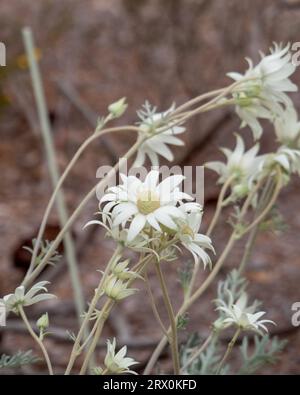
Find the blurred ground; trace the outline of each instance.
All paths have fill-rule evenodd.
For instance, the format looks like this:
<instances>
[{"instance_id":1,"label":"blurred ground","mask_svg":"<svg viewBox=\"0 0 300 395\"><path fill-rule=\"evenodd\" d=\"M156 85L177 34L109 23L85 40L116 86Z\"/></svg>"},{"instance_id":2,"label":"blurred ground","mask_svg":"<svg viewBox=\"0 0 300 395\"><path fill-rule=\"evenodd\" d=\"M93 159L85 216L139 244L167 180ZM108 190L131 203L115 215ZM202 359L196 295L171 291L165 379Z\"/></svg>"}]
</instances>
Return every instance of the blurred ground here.
<instances>
[{"instance_id":1,"label":"blurred ground","mask_svg":"<svg viewBox=\"0 0 300 395\"><path fill-rule=\"evenodd\" d=\"M168 108L173 102L180 103L200 93L227 85L226 72L245 70L245 55L258 60L258 49L266 51L272 42L299 41L300 1L216 0L135 0L9 1L0 0L1 39L7 46L8 66L0 69L0 153L1 167L0 190L0 295L8 293L19 283L23 275L27 257L19 251L22 244L35 236L51 190L22 43L21 28L26 25L32 26L35 35L46 91L59 165L63 169L80 144L92 132L89 123L62 92L64 87L73 87L94 112L85 111L91 122L95 114L104 114L109 103L123 96L128 97L129 109L120 122L131 123L136 121L135 111L147 99L161 110ZM247 271L251 294L262 300L269 317L278 323L273 332L290 340L281 362L263 371L274 374L300 374L300 330L291 326L291 304L300 300L299 207L299 180L295 180L281 194L279 208L289 226L282 236L264 232L260 237ZM219 157L217 146L234 144L233 132L238 130L239 122L229 109L206 114L189 122L184 147L177 150L175 162L181 165L201 165L206 161ZM143 363L160 337L160 331L145 300L146 292L141 290L140 297L126 300L114 313L103 337L116 335L129 344L130 354ZM101 269L115 247L111 242L103 239L103 232L98 229L86 239L82 227L98 208L95 198L82 213L74 228L74 236L80 245L80 269L86 295L90 295L98 280L97 269ZM101 141L92 145L83 156L64 186L70 212L95 182L95 171L100 165L110 163L113 157ZM53 284L51 291L61 298L59 302L52 302L47 305L53 326L76 330L68 276L65 269L57 274L49 271L44 276L52 276ZM191 310L188 331L196 330L205 336L214 317L213 307L210 301L215 294L212 288ZM31 339L12 321L12 331L0 333L0 354L33 347ZM57 371L62 371L67 361L70 349L65 341L48 339L47 343ZM214 175L207 172L205 190L206 203L203 230L208 224L213 212L217 195ZM133 140L119 134L106 140L116 157L122 156ZM176 307L180 302L180 287L177 280L177 270L181 263L168 264L168 279ZM218 228L213 242L220 247L226 243L229 228L224 221ZM238 262L243 246L240 242L219 277ZM268 129L263 138L262 151L272 150L273 132ZM57 232L57 218L54 212L48 232L49 239ZM162 369L168 369L170 358L166 353L162 359ZM41 372L43 367L24 368L22 372ZM300 86L300 74L298 70L292 80ZM299 94L294 94L294 100L299 110ZM40 312L33 310L30 318L35 319ZM251 144L250 131L244 132ZM157 289L155 293L160 303L161 295ZM186 334L183 330L180 338L185 340Z\"/></svg>"}]
</instances>

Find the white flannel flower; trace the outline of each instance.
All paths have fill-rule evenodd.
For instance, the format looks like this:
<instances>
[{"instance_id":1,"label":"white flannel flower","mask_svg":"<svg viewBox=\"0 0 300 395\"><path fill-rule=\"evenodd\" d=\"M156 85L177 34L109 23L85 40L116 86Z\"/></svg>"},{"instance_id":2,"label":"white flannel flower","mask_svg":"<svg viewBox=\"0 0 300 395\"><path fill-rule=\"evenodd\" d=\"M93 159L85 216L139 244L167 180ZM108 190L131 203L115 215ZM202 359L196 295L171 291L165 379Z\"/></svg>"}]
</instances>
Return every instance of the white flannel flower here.
<instances>
[{"instance_id":1,"label":"white flannel flower","mask_svg":"<svg viewBox=\"0 0 300 395\"><path fill-rule=\"evenodd\" d=\"M128 177L121 174L123 184L116 187L112 187L108 189L108 193L102 197L100 204L104 202L106 203L103 209L104 214L108 212L112 209L113 227L121 225L124 227L129 220L131 221L128 230L127 241L130 242L148 225L155 230L161 232L161 224L173 230L177 230L177 226L173 219L178 218L184 218L184 214L176 205L184 199L192 199L190 196L180 191L178 186L184 180L184 176L180 175L175 175L168 177L158 184L159 172L155 170L151 170L143 182L133 175Z\"/></svg>"},{"instance_id":2,"label":"white flannel flower","mask_svg":"<svg viewBox=\"0 0 300 395\"><path fill-rule=\"evenodd\" d=\"M56 297L55 295L46 293L39 293L42 292L47 292L45 285L50 283L47 281L42 281L32 286L32 287L29 291L25 292L25 287L21 286L17 287L14 293L6 295L0 301L5 304L6 310L7 312L12 311L18 314L19 306L28 306L32 305L41 301L48 300Z\"/></svg>"},{"instance_id":3,"label":"white flannel flower","mask_svg":"<svg viewBox=\"0 0 300 395\"><path fill-rule=\"evenodd\" d=\"M245 152L245 145L243 140L239 135L235 135L237 140L235 149L232 151L226 148L222 148L221 150L227 158L227 162L226 164L220 161L209 162L205 164L206 167L216 172L220 175L218 183L224 183L232 177L231 185L234 186L233 191L238 193L241 197L247 194L247 193L258 176L261 170L261 165L263 160L263 156L257 156L259 148L259 144L254 145L251 149Z\"/></svg>"},{"instance_id":4,"label":"white flannel flower","mask_svg":"<svg viewBox=\"0 0 300 395\"><path fill-rule=\"evenodd\" d=\"M201 225L203 211L201 206L195 203L185 203L180 208L185 214L186 218L184 221L180 219L178 220L179 226L178 236L180 240L182 245L189 251L190 251L194 259L195 264L198 264L200 260L203 262L205 268L207 264L211 267L212 264L210 256L205 252L205 249L208 249L214 252L211 239L207 236L200 233L198 233Z\"/></svg>"},{"instance_id":5,"label":"white flannel flower","mask_svg":"<svg viewBox=\"0 0 300 395\"><path fill-rule=\"evenodd\" d=\"M186 129L181 126L174 125L174 121L168 121L168 117L174 109L174 105L170 107L167 111L160 113L151 112L148 105L146 115L143 111L138 113L142 120L140 127L141 133L147 137L138 150L136 159L132 167L138 167L143 165L147 155L151 162L152 166L159 166L159 155L163 157L169 161L173 161L174 156L168 145L182 146L185 143L175 135L182 134ZM162 132L158 131L161 128L167 129Z\"/></svg>"},{"instance_id":6,"label":"white flannel flower","mask_svg":"<svg viewBox=\"0 0 300 395\"><path fill-rule=\"evenodd\" d=\"M259 138L262 132L262 128L257 118L264 118L272 120L277 114L281 114L283 110L282 105L290 105L291 102L285 92L293 92L297 91L297 86L291 82L289 78L294 72L296 67L292 62L292 57L289 44L283 48L275 43L273 48L270 49L271 54L267 55L261 54L261 61L254 67L252 60L248 58L246 59L249 65L248 69L244 75L236 72L226 74L236 81L248 80L238 86L233 95L236 100L236 111L242 121L242 127L248 125L252 130L255 139Z\"/></svg>"},{"instance_id":7,"label":"white flannel flower","mask_svg":"<svg viewBox=\"0 0 300 395\"><path fill-rule=\"evenodd\" d=\"M116 340L114 337L113 341L107 340L107 351L104 363L108 373L116 374L127 373L138 374L135 372L130 370L129 367L133 365L138 363L132 358L126 356L127 350L127 346L123 346L116 354L115 348L116 350Z\"/></svg>"},{"instance_id":8,"label":"white flannel flower","mask_svg":"<svg viewBox=\"0 0 300 395\"><path fill-rule=\"evenodd\" d=\"M287 108L280 117L277 117L274 123L275 128L275 132L279 142L289 147L294 148L300 148L300 124L296 110L293 106L288 106Z\"/></svg>"},{"instance_id":9,"label":"white flannel flower","mask_svg":"<svg viewBox=\"0 0 300 395\"><path fill-rule=\"evenodd\" d=\"M223 327L234 325L243 330L251 330L256 332L262 334L261 330L262 328L265 332L269 332L265 324L268 323L276 324L270 320L259 320L265 313L264 311L256 312L255 313L256 303L251 306L247 307L248 297L244 291L235 303L232 302L233 297L229 298L229 303L227 304L222 300L217 301L219 305L216 310L220 310L224 314L223 321Z\"/></svg>"}]
</instances>

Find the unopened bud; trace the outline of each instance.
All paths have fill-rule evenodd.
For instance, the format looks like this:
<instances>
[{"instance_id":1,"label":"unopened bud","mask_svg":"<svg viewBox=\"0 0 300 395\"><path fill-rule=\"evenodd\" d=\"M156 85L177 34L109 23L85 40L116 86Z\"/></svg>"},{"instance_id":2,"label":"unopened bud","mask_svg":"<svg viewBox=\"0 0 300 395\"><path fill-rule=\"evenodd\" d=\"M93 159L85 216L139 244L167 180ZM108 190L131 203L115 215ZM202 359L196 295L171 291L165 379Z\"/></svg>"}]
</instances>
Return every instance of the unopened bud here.
<instances>
[{"instance_id":1,"label":"unopened bud","mask_svg":"<svg viewBox=\"0 0 300 395\"><path fill-rule=\"evenodd\" d=\"M49 320L48 313L43 314L39 319L38 319L36 323L37 327L41 330L41 329L44 330L48 328L49 326Z\"/></svg>"},{"instance_id":2,"label":"unopened bud","mask_svg":"<svg viewBox=\"0 0 300 395\"><path fill-rule=\"evenodd\" d=\"M123 115L127 108L126 98L124 97L109 105L108 108L109 113L114 117L112 118L118 118Z\"/></svg>"}]
</instances>

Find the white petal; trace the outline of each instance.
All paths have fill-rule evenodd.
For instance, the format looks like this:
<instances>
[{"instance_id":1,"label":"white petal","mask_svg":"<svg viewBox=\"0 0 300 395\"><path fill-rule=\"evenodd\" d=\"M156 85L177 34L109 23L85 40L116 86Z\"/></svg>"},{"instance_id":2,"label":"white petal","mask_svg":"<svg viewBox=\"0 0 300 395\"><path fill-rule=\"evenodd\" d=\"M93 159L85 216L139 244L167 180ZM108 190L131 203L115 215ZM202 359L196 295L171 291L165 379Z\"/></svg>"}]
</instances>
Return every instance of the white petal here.
<instances>
[{"instance_id":1,"label":"white petal","mask_svg":"<svg viewBox=\"0 0 300 395\"><path fill-rule=\"evenodd\" d=\"M151 170L146 177L144 182L144 186L148 189L152 190L155 189L156 186L159 178L159 171L157 170Z\"/></svg>"},{"instance_id":2,"label":"white petal","mask_svg":"<svg viewBox=\"0 0 300 395\"><path fill-rule=\"evenodd\" d=\"M157 211L154 214L156 219L162 224L171 229L176 230L177 230L177 226L173 220L172 220L170 216L169 216L165 213L162 211L161 210L158 214Z\"/></svg>"},{"instance_id":3,"label":"white petal","mask_svg":"<svg viewBox=\"0 0 300 395\"><path fill-rule=\"evenodd\" d=\"M144 215L140 214L136 215L131 224L129 228L127 238L128 242L132 241L144 227L146 222L146 218Z\"/></svg>"},{"instance_id":4,"label":"white petal","mask_svg":"<svg viewBox=\"0 0 300 395\"><path fill-rule=\"evenodd\" d=\"M126 221L133 215L137 213L138 211L136 207L132 206L132 207L127 209L126 211L122 211L114 220L113 223L113 227L117 226Z\"/></svg>"}]
</instances>

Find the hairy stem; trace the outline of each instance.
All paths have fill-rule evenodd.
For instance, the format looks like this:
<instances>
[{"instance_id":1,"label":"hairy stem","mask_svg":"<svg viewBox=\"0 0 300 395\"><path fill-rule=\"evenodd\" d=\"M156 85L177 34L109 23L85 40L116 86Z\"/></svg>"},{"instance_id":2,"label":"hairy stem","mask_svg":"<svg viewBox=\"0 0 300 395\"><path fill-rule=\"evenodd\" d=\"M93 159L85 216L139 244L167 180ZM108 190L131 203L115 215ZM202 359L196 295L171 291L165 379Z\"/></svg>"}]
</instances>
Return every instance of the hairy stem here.
<instances>
[{"instance_id":1,"label":"hairy stem","mask_svg":"<svg viewBox=\"0 0 300 395\"><path fill-rule=\"evenodd\" d=\"M168 314L170 322L171 330L171 335L168 339L170 343L172 354L173 363L174 369L174 373L179 376L180 372L180 368L178 348L177 329L177 323L172 306L163 274L161 268L160 264L158 261L155 265L156 270L160 283L163 294L164 301Z\"/></svg>"},{"instance_id":2,"label":"hairy stem","mask_svg":"<svg viewBox=\"0 0 300 395\"><path fill-rule=\"evenodd\" d=\"M259 229L259 224L256 224L256 226L252 228L246 244L243 256L238 270L240 275L241 274L242 274L250 258L257 236ZM264 206L269 200L270 196L269 196L271 191L272 193L273 183L273 179L269 178L268 178L256 208L255 217L261 212L261 210Z\"/></svg>"},{"instance_id":3,"label":"hairy stem","mask_svg":"<svg viewBox=\"0 0 300 395\"><path fill-rule=\"evenodd\" d=\"M122 249L119 246L115 251L107 265L102 277L97 288L96 288L94 296L91 302L88 310L84 317L84 318L75 341L65 373L67 375L70 373L76 359L81 352L82 347L80 347L80 343L82 339L84 332L85 328L89 321L101 295L103 286L109 272L111 264L116 258Z\"/></svg>"},{"instance_id":4,"label":"hairy stem","mask_svg":"<svg viewBox=\"0 0 300 395\"><path fill-rule=\"evenodd\" d=\"M280 191L282 184L282 175L280 169L277 174L278 174L277 182L272 196L270 200L266 206L263 210L246 229L243 230L243 233L247 233L262 221L266 216L272 208L280 192Z\"/></svg>"},{"instance_id":5,"label":"hairy stem","mask_svg":"<svg viewBox=\"0 0 300 395\"><path fill-rule=\"evenodd\" d=\"M154 296L152 292L151 287L147 273L146 272L145 277L146 287L147 289L153 313L159 324L163 332L167 337L168 335L167 331L160 317L155 301Z\"/></svg>"},{"instance_id":6,"label":"hairy stem","mask_svg":"<svg viewBox=\"0 0 300 395\"><path fill-rule=\"evenodd\" d=\"M221 213L225 196L228 189L234 177L232 176L227 179L222 188L219 195L217 204L215 212L208 229L206 233L207 236L210 236L218 220Z\"/></svg>"},{"instance_id":7,"label":"hairy stem","mask_svg":"<svg viewBox=\"0 0 300 395\"><path fill-rule=\"evenodd\" d=\"M210 343L213 338L215 333L213 332L210 333L210 334L201 346L201 347L194 352L185 364L181 369L181 373L184 373L188 367L192 364L194 360L198 358L201 354L207 347Z\"/></svg>"},{"instance_id":8,"label":"hairy stem","mask_svg":"<svg viewBox=\"0 0 300 395\"><path fill-rule=\"evenodd\" d=\"M33 88L35 98L40 122L42 135L46 152L47 161L51 179L54 189L59 179L59 174L54 147L46 102L39 67L34 54L34 45L32 33L29 28L25 28L22 32L27 56L29 61L29 65ZM84 301L82 289L78 271L78 264L75 252L74 244L71 236L69 232L66 232L64 236L64 244L66 252L67 260L74 296L77 315L79 322L81 321L81 315L84 309ZM65 225L68 215L62 190L56 197L57 208L61 227ZM38 249L38 245L33 248Z\"/></svg>"},{"instance_id":9,"label":"hairy stem","mask_svg":"<svg viewBox=\"0 0 300 395\"><path fill-rule=\"evenodd\" d=\"M238 328L235 333L232 339L228 345L227 349L219 365L216 373L217 375L220 374L221 370L230 354L236 342L241 331L241 330L242 329Z\"/></svg>"},{"instance_id":10,"label":"hairy stem","mask_svg":"<svg viewBox=\"0 0 300 395\"><path fill-rule=\"evenodd\" d=\"M22 306L20 307L19 308L19 312L22 319L25 325L33 339L34 339L41 349L45 359L48 369L50 375L54 375L53 370L49 356L47 351L41 339L37 335L32 328L28 320L24 310Z\"/></svg>"},{"instance_id":11,"label":"hairy stem","mask_svg":"<svg viewBox=\"0 0 300 395\"><path fill-rule=\"evenodd\" d=\"M90 360L94 352L102 332L103 327L106 320L108 316L110 311L114 305L114 301L110 298L105 304L101 310L98 317L95 325L96 329L94 336L92 340L89 348L87 352L83 363L79 374L84 375L87 369Z\"/></svg>"},{"instance_id":12,"label":"hairy stem","mask_svg":"<svg viewBox=\"0 0 300 395\"><path fill-rule=\"evenodd\" d=\"M233 179L233 177L229 177L227 181L224 184L221 190L218 200L215 212L208 229L206 233L207 236L210 236L218 220L221 213L225 196L228 189ZM199 269L199 264L195 264L193 270L192 277L189 286L185 295L185 301L187 301L190 297L193 290L196 279Z\"/></svg>"}]
</instances>

